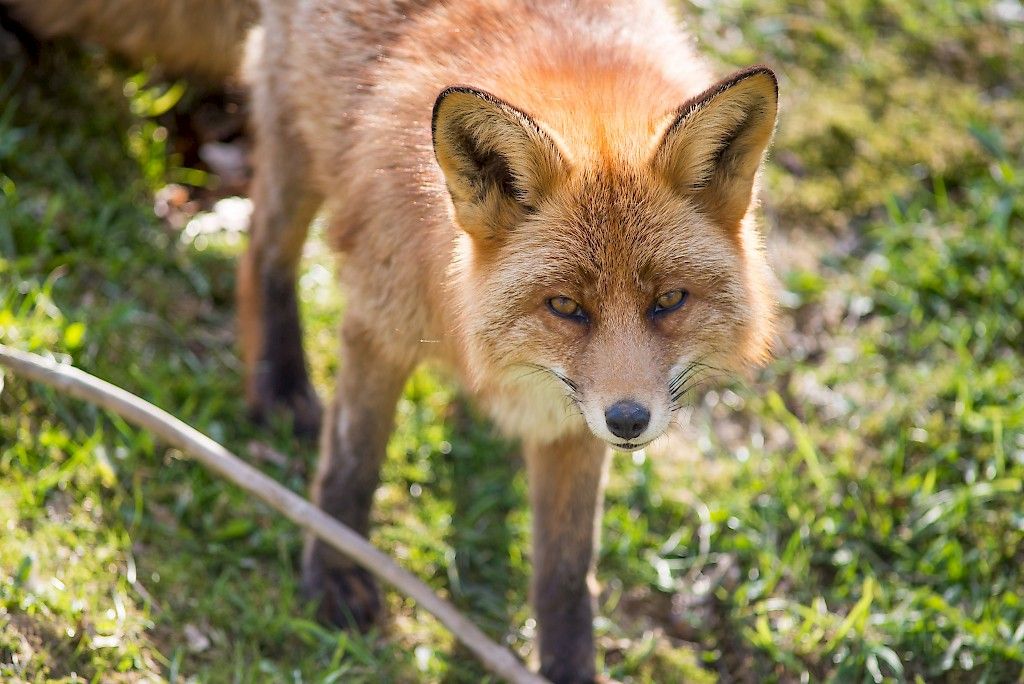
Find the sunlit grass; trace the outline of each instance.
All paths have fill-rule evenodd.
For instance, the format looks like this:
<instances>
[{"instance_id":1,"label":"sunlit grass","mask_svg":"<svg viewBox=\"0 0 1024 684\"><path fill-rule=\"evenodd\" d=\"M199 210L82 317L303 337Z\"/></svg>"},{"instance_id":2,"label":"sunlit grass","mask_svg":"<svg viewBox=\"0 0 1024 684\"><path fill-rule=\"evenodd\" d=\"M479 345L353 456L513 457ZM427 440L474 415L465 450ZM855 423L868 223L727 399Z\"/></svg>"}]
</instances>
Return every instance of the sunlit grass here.
<instances>
[{"instance_id":1,"label":"sunlit grass","mask_svg":"<svg viewBox=\"0 0 1024 684\"><path fill-rule=\"evenodd\" d=\"M1019 681L1024 671L1022 580L1024 451L1024 186L1021 22L995 2L832 3L732 0L685 7L705 46L726 66L768 60L783 74L783 118L765 190L766 215L779 246L788 322L776 362L757 379L706 393L677 441L640 455L616 457L604 521L598 637L604 672L623 681ZM482 670L435 621L391 593L383 631L362 637L316 626L295 595L300 536L294 527L119 419L7 376L0 391L0 679L128 681L482 681ZM113 70L95 56L65 48L44 57L43 65L0 64L0 342L63 357L168 409L248 458L253 440L291 457L254 462L295 491L305 492L315 448L291 439L287 424L258 429L244 421L232 309L237 234L179 232L153 217L152 196L165 182L197 178L179 168L153 115L179 95L172 88ZM443 376L425 369L413 377L401 402L377 507L374 542L463 608L487 631L529 659L536 634L527 603L529 519L515 445L499 440ZM316 237L310 244L300 288L314 380L325 397L337 364L336 330L343 299L332 287L334 260Z\"/></svg>"}]
</instances>

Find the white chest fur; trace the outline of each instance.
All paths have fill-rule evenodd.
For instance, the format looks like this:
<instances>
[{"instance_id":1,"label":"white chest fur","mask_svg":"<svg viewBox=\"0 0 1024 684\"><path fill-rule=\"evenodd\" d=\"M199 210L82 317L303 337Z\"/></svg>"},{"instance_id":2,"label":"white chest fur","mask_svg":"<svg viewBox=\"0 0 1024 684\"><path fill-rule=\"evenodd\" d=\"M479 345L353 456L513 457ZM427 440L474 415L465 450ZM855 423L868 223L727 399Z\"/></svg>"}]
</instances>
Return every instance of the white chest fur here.
<instances>
[{"instance_id":1,"label":"white chest fur","mask_svg":"<svg viewBox=\"0 0 1024 684\"><path fill-rule=\"evenodd\" d=\"M533 442L543 442L552 441L571 433L586 429L586 424L577 406L559 381L546 373L538 372L529 374L511 373L482 388L479 394L484 409L505 435Z\"/></svg>"}]
</instances>

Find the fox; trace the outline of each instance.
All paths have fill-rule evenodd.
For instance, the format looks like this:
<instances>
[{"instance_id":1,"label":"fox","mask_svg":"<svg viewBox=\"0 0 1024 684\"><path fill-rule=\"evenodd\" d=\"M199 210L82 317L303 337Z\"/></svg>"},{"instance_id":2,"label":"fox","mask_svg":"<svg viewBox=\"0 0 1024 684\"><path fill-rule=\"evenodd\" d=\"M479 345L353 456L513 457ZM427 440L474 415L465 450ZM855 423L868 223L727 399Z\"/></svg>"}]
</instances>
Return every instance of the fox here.
<instances>
[{"instance_id":1,"label":"fox","mask_svg":"<svg viewBox=\"0 0 1024 684\"><path fill-rule=\"evenodd\" d=\"M254 144L251 230L237 273L237 305L246 402L255 418L284 411L299 433L320 435L320 455L310 494L320 508L365 536L398 401L411 371L427 361L445 368L522 452L532 514L531 599L538 626L539 671L552 682L589 682L597 679L593 627L601 512L612 453L642 450L665 433L697 383L710 373L743 374L769 361L776 332L777 289L757 219L761 172L780 108L778 78L769 66L752 66L718 79L667 0L260 0L258 5L226 0L0 0L36 30L100 33L99 42L138 56L141 46L175 66L221 77L240 69L250 91ZM303 348L296 278L310 223L320 213L325 219L347 303L339 333L340 369L326 410L313 389ZM365 629L381 616L380 592L370 572L314 538L307 538L302 553L301 587L322 621ZM197 20L167 26L153 20L161 15ZM248 32L242 59L240 33Z\"/></svg>"},{"instance_id":2,"label":"fox","mask_svg":"<svg viewBox=\"0 0 1024 684\"><path fill-rule=\"evenodd\" d=\"M521 444L532 513L532 602L538 625L540 673L556 683L595 680L594 571L610 452L641 450L664 433L696 380L712 368L740 374L769 360L777 315L775 286L756 216L760 170L777 123L778 81L771 68L756 65L718 80L664 0L262 0L262 28L251 38L248 68L255 134L252 229L238 275L239 314L249 405L258 412L284 406L310 431L322 422L321 452L311 494L321 508L365 536L398 400L411 370L428 360L449 369L503 433ZM323 412L308 379L294 280L311 219L323 210L347 303L340 331L340 367L332 400ZM372 575L313 538L304 548L302 584L323 621L367 627L382 609Z\"/></svg>"}]
</instances>

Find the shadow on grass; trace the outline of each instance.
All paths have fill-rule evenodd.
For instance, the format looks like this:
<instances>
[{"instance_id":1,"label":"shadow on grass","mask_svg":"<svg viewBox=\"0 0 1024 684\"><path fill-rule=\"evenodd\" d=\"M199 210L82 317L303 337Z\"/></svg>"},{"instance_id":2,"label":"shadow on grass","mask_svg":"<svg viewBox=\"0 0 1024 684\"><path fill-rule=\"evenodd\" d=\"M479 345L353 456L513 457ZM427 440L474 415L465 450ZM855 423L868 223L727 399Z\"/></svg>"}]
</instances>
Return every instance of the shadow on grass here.
<instances>
[{"instance_id":1,"label":"shadow on grass","mask_svg":"<svg viewBox=\"0 0 1024 684\"><path fill-rule=\"evenodd\" d=\"M471 614L479 626L501 643L514 634L525 605L529 574L522 555L525 548L521 520L527 506L519 461L512 446L496 436L492 427L476 415L465 398L460 397L452 410L454 429L451 452L446 456L449 493L454 509L448 541L454 552L454 566L449 574L456 605ZM452 655L452 662L472 661L473 657L465 647L458 646ZM454 670L445 681L454 682L470 681Z\"/></svg>"}]
</instances>

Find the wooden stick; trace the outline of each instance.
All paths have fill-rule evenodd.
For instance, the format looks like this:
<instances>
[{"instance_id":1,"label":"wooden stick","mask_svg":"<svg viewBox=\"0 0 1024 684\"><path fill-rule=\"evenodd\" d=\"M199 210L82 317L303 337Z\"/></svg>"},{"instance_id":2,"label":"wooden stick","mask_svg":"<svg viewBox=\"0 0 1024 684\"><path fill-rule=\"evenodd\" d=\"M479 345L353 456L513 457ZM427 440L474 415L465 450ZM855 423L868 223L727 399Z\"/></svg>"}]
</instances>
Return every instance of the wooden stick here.
<instances>
[{"instance_id":1,"label":"wooden stick","mask_svg":"<svg viewBox=\"0 0 1024 684\"><path fill-rule=\"evenodd\" d=\"M435 594L433 590L372 545L364 538L301 497L241 460L215 441L155 406L128 392L73 367L0 344L0 364L33 381L53 387L71 396L96 404L153 433L193 456L204 465L258 498L301 527L309 531L415 601L439 620L493 673L515 684L541 684L547 680L531 672L507 649L496 644L452 605Z\"/></svg>"}]
</instances>

